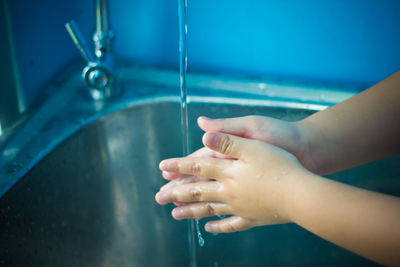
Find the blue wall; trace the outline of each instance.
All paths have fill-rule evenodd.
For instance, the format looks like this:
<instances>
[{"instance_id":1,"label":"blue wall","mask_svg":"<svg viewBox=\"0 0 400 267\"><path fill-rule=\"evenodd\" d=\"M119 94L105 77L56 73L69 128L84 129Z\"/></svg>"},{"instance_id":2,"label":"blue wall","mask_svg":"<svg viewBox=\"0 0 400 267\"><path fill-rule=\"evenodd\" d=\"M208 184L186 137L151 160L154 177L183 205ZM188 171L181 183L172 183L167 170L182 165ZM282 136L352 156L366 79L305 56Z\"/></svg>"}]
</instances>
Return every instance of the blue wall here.
<instances>
[{"instance_id":1,"label":"blue wall","mask_svg":"<svg viewBox=\"0 0 400 267\"><path fill-rule=\"evenodd\" d=\"M57 78L53 76L69 61L77 55L71 40L67 34L63 24L74 17L84 25L89 24L86 15L93 17L93 12L87 12L88 8L81 4L79 0L60 1L46 0L37 0L33 1L25 0L8 0L14 35L14 40L21 78L22 88L26 105L30 106L41 89L51 78ZM89 33L87 26L82 29L85 33ZM81 1L84 3L89 1Z\"/></svg>"},{"instance_id":2,"label":"blue wall","mask_svg":"<svg viewBox=\"0 0 400 267\"><path fill-rule=\"evenodd\" d=\"M366 86L382 79L400 67L400 1L358 0L301 1L295 0L276 1L254 0L250 1L242 0L198 0L192 2L189 15L190 31L191 62L196 70L219 70L257 74L274 75L300 79ZM213 8L215 1L219 4Z\"/></svg>"},{"instance_id":3,"label":"blue wall","mask_svg":"<svg viewBox=\"0 0 400 267\"><path fill-rule=\"evenodd\" d=\"M188 62L190 71L239 74L272 77L316 83L327 83L364 88L382 79L400 68L400 1L392 0L325 0L284 0L188 0L189 5L188 10ZM67 62L78 54L65 32L63 23L73 18L77 19L88 40L94 27L93 1L9 0L14 29L18 56L26 99L29 104L43 84L52 77ZM110 0L111 23L116 35L114 51L120 61L129 61L152 66L178 68L178 24L176 0Z\"/></svg>"}]
</instances>

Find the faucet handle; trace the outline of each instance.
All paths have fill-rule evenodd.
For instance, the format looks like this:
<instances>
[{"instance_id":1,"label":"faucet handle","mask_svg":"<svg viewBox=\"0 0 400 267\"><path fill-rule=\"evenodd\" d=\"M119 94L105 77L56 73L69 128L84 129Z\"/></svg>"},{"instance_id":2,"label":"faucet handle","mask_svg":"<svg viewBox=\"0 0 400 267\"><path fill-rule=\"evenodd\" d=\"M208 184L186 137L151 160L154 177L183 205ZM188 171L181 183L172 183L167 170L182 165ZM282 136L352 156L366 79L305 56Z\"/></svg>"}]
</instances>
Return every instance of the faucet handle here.
<instances>
[{"instance_id":1,"label":"faucet handle","mask_svg":"<svg viewBox=\"0 0 400 267\"><path fill-rule=\"evenodd\" d=\"M87 62L87 63L91 63L96 62L96 59L94 55L88 47L84 38L83 37L76 24L73 20L65 24L65 27L75 45L78 49L80 52L82 56Z\"/></svg>"}]
</instances>

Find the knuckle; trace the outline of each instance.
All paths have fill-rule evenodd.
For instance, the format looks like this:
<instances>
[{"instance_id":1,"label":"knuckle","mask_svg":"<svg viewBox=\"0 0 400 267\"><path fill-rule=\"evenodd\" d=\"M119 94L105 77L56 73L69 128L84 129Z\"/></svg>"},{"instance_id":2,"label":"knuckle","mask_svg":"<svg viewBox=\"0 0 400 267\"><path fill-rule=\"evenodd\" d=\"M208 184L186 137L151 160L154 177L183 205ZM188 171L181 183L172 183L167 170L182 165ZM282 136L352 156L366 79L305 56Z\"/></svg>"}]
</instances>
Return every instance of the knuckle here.
<instances>
[{"instance_id":1,"label":"knuckle","mask_svg":"<svg viewBox=\"0 0 400 267\"><path fill-rule=\"evenodd\" d=\"M190 166L190 170L191 174L198 175L200 175L202 171L202 169L201 164L197 162L193 162Z\"/></svg>"},{"instance_id":2,"label":"knuckle","mask_svg":"<svg viewBox=\"0 0 400 267\"><path fill-rule=\"evenodd\" d=\"M228 154L232 152L233 146L233 140L228 136L223 136L225 137L221 138L220 145L219 143L220 151L224 154Z\"/></svg>"},{"instance_id":3,"label":"knuckle","mask_svg":"<svg viewBox=\"0 0 400 267\"><path fill-rule=\"evenodd\" d=\"M202 200L202 194L201 190L197 187L195 187L190 189L190 194L191 200L200 201Z\"/></svg>"},{"instance_id":4,"label":"knuckle","mask_svg":"<svg viewBox=\"0 0 400 267\"><path fill-rule=\"evenodd\" d=\"M207 203L206 206L207 214L212 215L217 215L216 212L216 211L212 204L211 203Z\"/></svg>"}]
</instances>

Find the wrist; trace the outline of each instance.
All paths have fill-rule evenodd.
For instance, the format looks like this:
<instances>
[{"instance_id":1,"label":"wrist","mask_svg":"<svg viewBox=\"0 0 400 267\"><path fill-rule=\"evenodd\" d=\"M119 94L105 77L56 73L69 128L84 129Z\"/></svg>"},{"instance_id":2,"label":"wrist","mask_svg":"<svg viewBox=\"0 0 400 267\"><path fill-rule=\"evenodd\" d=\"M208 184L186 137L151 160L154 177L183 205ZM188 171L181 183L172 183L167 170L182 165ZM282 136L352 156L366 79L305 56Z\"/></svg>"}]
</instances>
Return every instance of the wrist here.
<instances>
[{"instance_id":1,"label":"wrist","mask_svg":"<svg viewBox=\"0 0 400 267\"><path fill-rule=\"evenodd\" d=\"M319 160L318 153L320 149L320 142L318 142L318 134L316 134L316 127L311 123L309 123L306 119L304 120L298 121L294 123L294 127L296 132L297 140L297 151L299 151L298 155L296 155L301 164L308 170L313 173L317 174L321 174L321 165Z\"/></svg>"},{"instance_id":2,"label":"wrist","mask_svg":"<svg viewBox=\"0 0 400 267\"><path fill-rule=\"evenodd\" d=\"M288 222L297 223L298 213L301 208L298 206L302 204L303 197L307 194L313 179L317 176L315 175L304 168L300 167L292 171L289 176L284 186L283 199L281 208L282 210L282 215L286 218Z\"/></svg>"}]
</instances>

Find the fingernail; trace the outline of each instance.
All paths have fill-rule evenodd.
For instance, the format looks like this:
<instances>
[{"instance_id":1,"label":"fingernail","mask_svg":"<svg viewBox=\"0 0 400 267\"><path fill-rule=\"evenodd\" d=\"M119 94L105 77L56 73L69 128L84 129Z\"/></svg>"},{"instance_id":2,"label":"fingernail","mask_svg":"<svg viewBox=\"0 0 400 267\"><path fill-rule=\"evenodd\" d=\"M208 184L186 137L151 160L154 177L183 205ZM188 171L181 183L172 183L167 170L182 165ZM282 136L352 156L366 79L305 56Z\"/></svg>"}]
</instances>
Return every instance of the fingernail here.
<instances>
[{"instance_id":1,"label":"fingernail","mask_svg":"<svg viewBox=\"0 0 400 267\"><path fill-rule=\"evenodd\" d=\"M172 216L176 219L182 219L184 214L183 215L183 210L178 208L176 210L175 208L172 212Z\"/></svg>"},{"instance_id":2,"label":"fingernail","mask_svg":"<svg viewBox=\"0 0 400 267\"><path fill-rule=\"evenodd\" d=\"M160 203L164 203L166 199L166 195L160 192L159 191L156 195L156 200Z\"/></svg>"},{"instance_id":3,"label":"fingernail","mask_svg":"<svg viewBox=\"0 0 400 267\"><path fill-rule=\"evenodd\" d=\"M217 142L218 135L215 133L211 133L207 132L209 133L205 133L203 137L203 141L204 145L213 147Z\"/></svg>"},{"instance_id":4,"label":"fingernail","mask_svg":"<svg viewBox=\"0 0 400 267\"><path fill-rule=\"evenodd\" d=\"M168 169L168 164L167 160L164 160L160 162L159 166L160 170L164 170L163 171Z\"/></svg>"}]
</instances>

